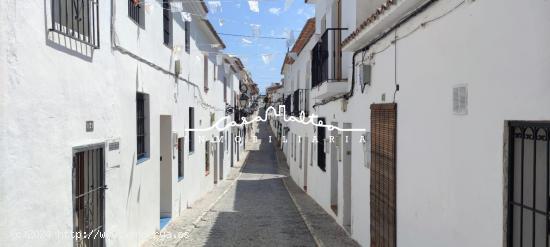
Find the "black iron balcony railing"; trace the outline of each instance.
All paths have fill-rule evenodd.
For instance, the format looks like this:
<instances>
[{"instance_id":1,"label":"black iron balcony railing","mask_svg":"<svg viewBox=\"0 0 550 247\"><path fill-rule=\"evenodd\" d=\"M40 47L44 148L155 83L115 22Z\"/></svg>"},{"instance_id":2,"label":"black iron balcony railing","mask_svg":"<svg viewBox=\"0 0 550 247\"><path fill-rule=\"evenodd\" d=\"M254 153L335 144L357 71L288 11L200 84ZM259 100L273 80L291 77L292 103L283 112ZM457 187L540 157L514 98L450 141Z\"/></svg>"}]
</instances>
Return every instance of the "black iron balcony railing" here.
<instances>
[{"instance_id":1,"label":"black iron balcony railing","mask_svg":"<svg viewBox=\"0 0 550 247\"><path fill-rule=\"evenodd\" d=\"M293 93L292 98L292 115L295 116L300 116L301 113L304 112L306 118L309 114L309 90L305 89L298 89Z\"/></svg>"},{"instance_id":2,"label":"black iron balcony railing","mask_svg":"<svg viewBox=\"0 0 550 247\"><path fill-rule=\"evenodd\" d=\"M347 30L347 28L329 28L322 34L321 38L312 51L311 73L312 77L312 88L317 86L327 81L342 81L342 66L341 57L342 59L341 42L342 37L341 30Z\"/></svg>"},{"instance_id":3,"label":"black iron balcony railing","mask_svg":"<svg viewBox=\"0 0 550 247\"><path fill-rule=\"evenodd\" d=\"M50 31L69 37L75 40L79 41L92 47L98 49L100 45L99 26L98 0L51 0L51 26Z\"/></svg>"}]
</instances>

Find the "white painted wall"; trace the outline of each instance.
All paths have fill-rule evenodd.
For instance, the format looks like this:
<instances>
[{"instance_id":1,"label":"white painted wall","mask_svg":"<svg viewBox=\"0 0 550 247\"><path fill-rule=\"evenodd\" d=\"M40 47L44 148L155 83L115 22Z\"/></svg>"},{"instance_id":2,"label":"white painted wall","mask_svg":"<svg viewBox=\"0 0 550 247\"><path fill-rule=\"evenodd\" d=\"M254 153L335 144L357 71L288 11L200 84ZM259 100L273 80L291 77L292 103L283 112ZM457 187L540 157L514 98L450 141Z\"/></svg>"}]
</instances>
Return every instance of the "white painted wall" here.
<instances>
[{"instance_id":1,"label":"white painted wall","mask_svg":"<svg viewBox=\"0 0 550 247\"><path fill-rule=\"evenodd\" d=\"M486 0L465 3L455 11L397 42L397 81L401 87L395 99L398 104L397 171L397 239L399 246L503 246L505 226L503 164L504 125L506 120L548 120L550 116L545 106L550 103L544 93L550 89L548 68L550 64L550 50L544 48L550 40L550 34L541 30L550 24L550 2L539 0L531 0L526 2ZM362 94L358 85L345 113L340 110L341 100L317 108L316 114L327 117L327 121L350 122L354 128L370 128L370 103L382 103L381 96L386 95L386 102L392 102L394 92L395 52L394 45L373 57L372 85ZM352 237L365 246L370 245L369 191L370 173L363 163L362 146L353 143L352 151ZM309 181L308 193L329 212L329 171L323 173L318 169L311 169ZM461 1L440 1L399 29L398 36L403 36L423 22L439 16L456 6ZM458 84L468 84L469 114L464 117L452 114L452 87ZM394 35L390 35L374 46L369 52L384 50ZM360 133L353 133L354 139ZM340 214L336 219L341 222Z\"/></svg>"},{"instance_id":2,"label":"white painted wall","mask_svg":"<svg viewBox=\"0 0 550 247\"><path fill-rule=\"evenodd\" d=\"M223 116L225 112L201 107L201 93L206 103L220 109L224 109L222 81L209 81L210 90L206 95L202 90L202 53L214 51L203 45L213 43L204 27L195 17L191 25L191 53L181 52L182 72L181 76L198 85L198 88L168 75L111 48L110 37L110 24L111 8L110 1L101 1L99 7L101 48L93 51L87 50L75 42L47 32L50 1L20 1L8 0L0 3L5 12L1 15L0 26L3 34L0 40L0 117L1 135L0 141L1 185L0 216L5 224L0 225L0 241L7 246L27 245L38 246L72 246L72 240L56 238L55 233L73 231L71 182L72 148L81 145L104 142L110 139L120 139L119 163L108 164L106 175L106 227L109 237L107 246L137 246L153 234L159 227L159 115L172 115L172 131L186 137L185 154L185 179L177 180L177 165L172 167L173 216L178 216L189 205L213 188L213 175L204 176L204 145L196 134L195 154L188 154L188 136L184 131L188 124L188 106L195 106L196 128L204 128L209 124L210 112L215 112L217 120ZM145 29L137 27L129 18L127 12L127 1L116 0L115 23L117 44L135 54L167 70L173 71L174 59L171 49L162 44L162 13L160 4L153 0L154 10L145 17ZM135 104L136 92L149 93L150 125L150 159L136 164L136 141ZM174 45L183 45L184 35L181 17L174 15ZM16 235L40 231L50 233L50 239L20 239ZM88 119L95 122L94 132L85 132L85 123ZM107 160L118 160L107 155ZM216 60L212 55L210 64Z\"/></svg>"}]
</instances>

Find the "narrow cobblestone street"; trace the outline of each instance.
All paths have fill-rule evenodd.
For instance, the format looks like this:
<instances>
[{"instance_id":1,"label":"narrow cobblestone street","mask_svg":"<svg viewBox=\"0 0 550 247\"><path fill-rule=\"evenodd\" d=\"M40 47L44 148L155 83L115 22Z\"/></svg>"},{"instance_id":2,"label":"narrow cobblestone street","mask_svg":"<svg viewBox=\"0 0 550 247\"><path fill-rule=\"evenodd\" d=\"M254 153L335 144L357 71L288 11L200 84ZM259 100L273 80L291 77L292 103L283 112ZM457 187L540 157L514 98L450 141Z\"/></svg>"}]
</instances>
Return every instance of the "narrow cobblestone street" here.
<instances>
[{"instance_id":1,"label":"narrow cobblestone street","mask_svg":"<svg viewBox=\"0 0 550 247\"><path fill-rule=\"evenodd\" d=\"M288 168L284 160L284 154L275 147L275 143L269 143L269 136L273 134L266 123L259 123L257 134L258 142L248 142L248 155L245 161L234 167L227 179L219 182L215 189L184 212L182 216L175 219L159 234L143 246L358 246L332 218L304 192L296 185L288 175Z\"/></svg>"}]
</instances>

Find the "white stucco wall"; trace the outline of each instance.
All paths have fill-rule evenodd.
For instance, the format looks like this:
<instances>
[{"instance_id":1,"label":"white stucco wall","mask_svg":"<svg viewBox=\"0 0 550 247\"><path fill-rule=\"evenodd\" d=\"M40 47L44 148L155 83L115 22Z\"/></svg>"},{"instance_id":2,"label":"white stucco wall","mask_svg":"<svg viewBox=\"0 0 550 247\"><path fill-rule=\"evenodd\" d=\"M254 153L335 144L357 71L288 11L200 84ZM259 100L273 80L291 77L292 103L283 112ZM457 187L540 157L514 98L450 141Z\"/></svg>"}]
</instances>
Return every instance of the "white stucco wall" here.
<instances>
[{"instance_id":1,"label":"white stucco wall","mask_svg":"<svg viewBox=\"0 0 550 247\"><path fill-rule=\"evenodd\" d=\"M486 0L465 3L455 11L397 42L397 82L401 87L394 100L398 103L397 150L397 241L399 246L503 246L505 223L503 163L504 128L506 120L548 120L550 116L545 109L549 102L544 93L550 89L548 67L550 63L550 50L544 48L550 39L550 35L542 30L550 24L550 2L539 0L531 0L526 2ZM384 50L393 38L393 33L372 47L369 52L384 52L374 55L371 85L363 94L357 84L346 113L341 112L341 99L317 108L316 115L327 117L327 122L352 123L354 128L370 128L370 104L393 101L395 74L395 50L393 45ZM370 171L364 166L362 146L353 143L352 152L352 237L365 246L370 245L370 222L369 203ZM318 169L309 169L308 192L330 214L330 167L327 162L327 172L323 173ZM425 21L440 16L454 7L461 1L440 1L397 30L398 36L403 36ZM452 87L459 84L468 84L468 116L454 115L452 111ZM323 0L315 10L324 10ZM350 67L351 53L347 53L349 58L345 65ZM511 14L518 18L508 18ZM386 100L381 101L383 93Z\"/></svg>"},{"instance_id":2,"label":"white stucco wall","mask_svg":"<svg viewBox=\"0 0 550 247\"><path fill-rule=\"evenodd\" d=\"M0 241L5 245L54 246L72 246L72 240L56 238L55 233L72 231L72 147L111 140L120 139L120 157L106 154L106 183L109 188L105 193L106 209L105 224L108 238L107 246L137 246L153 234L159 227L159 115L172 115L172 132L185 137L185 179L177 180L177 154L172 164L172 197L173 217L177 216L189 205L213 188L213 173L206 177L204 173L204 146L196 133L194 154L188 154L188 135L184 131L188 124L188 106L195 107L196 128L203 128L210 124L210 112L214 112L217 120L223 116L225 111L202 108L199 94L203 94L204 102L219 109L224 109L222 81L214 81L211 73L208 94L203 93L202 53L215 50L203 46L214 42L207 36L204 26L194 19L191 25L191 53L181 52L182 72L181 76L198 85L198 88L180 80L176 82L173 77L112 49L110 41L110 24L111 8L110 1L101 2L99 8L101 48L93 51L60 36L47 33L50 1L7 1L0 3L5 11L1 16L0 26L4 32L0 41L0 110L1 185L0 217L6 222L0 228ZM145 29L137 27L129 18L127 12L127 1L117 0L115 25L117 44L135 54L167 70L173 71L174 59L171 49L162 44L162 11L158 2L152 1L156 6L145 18ZM150 158L138 164L136 160L136 91L149 94ZM174 15L174 45L183 45L184 35L181 17ZM17 238L16 234L24 234L35 231L47 232L48 242L41 238ZM94 132L85 132L85 123L88 119L95 122ZM226 152L224 172L228 171L230 154ZM215 58L212 54L209 67L212 71Z\"/></svg>"}]
</instances>

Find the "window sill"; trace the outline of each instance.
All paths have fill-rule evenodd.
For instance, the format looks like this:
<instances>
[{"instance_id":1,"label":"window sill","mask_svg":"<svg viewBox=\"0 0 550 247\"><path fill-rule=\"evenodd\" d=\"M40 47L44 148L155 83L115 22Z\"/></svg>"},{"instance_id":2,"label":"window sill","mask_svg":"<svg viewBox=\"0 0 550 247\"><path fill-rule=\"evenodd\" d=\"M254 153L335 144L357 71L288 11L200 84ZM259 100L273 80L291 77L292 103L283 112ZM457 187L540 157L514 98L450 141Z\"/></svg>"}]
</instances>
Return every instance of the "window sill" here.
<instances>
[{"instance_id":1,"label":"window sill","mask_svg":"<svg viewBox=\"0 0 550 247\"><path fill-rule=\"evenodd\" d=\"M136 164L138 165L150 159L150 157L148 156L144 156L146 157L138 158Z\"/></svg>"}]
</instances>

